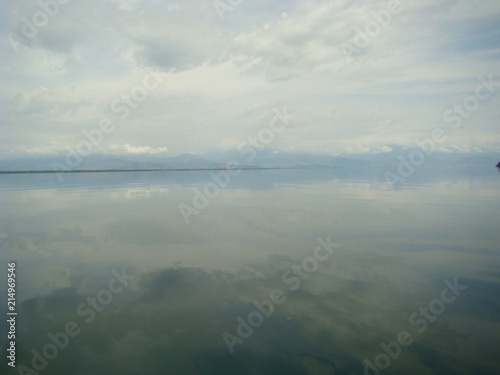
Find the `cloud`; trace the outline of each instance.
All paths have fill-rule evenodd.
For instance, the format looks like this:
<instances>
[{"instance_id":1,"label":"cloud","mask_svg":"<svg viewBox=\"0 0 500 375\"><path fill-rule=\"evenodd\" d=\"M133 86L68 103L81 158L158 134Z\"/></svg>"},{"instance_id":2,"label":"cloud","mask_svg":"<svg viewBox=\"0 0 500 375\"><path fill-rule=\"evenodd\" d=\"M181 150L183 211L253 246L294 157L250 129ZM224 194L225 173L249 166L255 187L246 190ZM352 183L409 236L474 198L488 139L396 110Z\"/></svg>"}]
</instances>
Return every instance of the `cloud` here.
<instances>
[{"instance_id":1,"label":"cloud","mask_svg":"<svg viewBox=\"0 0 500 375\"><path fill-rule=\"evenodd\" d=\"M158 147L140 146L136 146L128 144L125 144L125 145L121 147L119 146L115 146L111 147L112 150L121 153L121 152L129 154L159 154L168 152L168 148L166 147Z\"/></svg>"},{"instance_id":2,"label":"cloud","mask_svg":"<svg viewBox=\"0 0 500 375\"><path fill-rule=\"evenodd\" d=\"M358 29L362 30L394 1L312 0L242 2L220 20L211 2L188 0L183 2L150 0L70 2L62 6L30 39L22 35L27 25L41 9L38 3L27 0L0 4L4 20L0 27L0 52L3 56L0 68L1 128L8 130L0 146L1 150L24 150L38 147L40 137L55 152L79 143L82 130L92 128L104 116L113 115L110 108L115 99L127 94L141 81L147 69L154 68L169 73L158 88L148 94L147 100L136 106L129 117L117 122L117 131L102 144L105 149L115 145L145 145L144 153L167 147L173 153L198 152L243 141L261 124L246 116L252 108L260 107L262 119L276 105L288 105L301 119L276 139L275 148L337 153L352 149L375 149L392 144L410 144L436 126L442 125L442 112L474 90L478 75L497 75L500 52L500 8L497 1L427 0L402 3L402 12L393 15L387 25L348 61L341 48L345 42L353 45ZM490 148L500 146L500 139L490 133L498 122L498 96L492 96L470 120L474 127L456 134L456 144L468 144L467 139L474 138L474 144ZM10 32L24 39L16 53L9 38Z\"/></svg>"},{"instance_id":3,"label":"cloud","mask_svg":"<svg viewBox=\"0 0 500 375\"><path fill-rule=\"evenodd\" d=\"M45 114L62 115L64 114L75 115L79 109L90 104L90 103L84 100L73 102L65 100L56 93L52 92L45 87L40 87L29 93L17 95L10 104L17 116L41 116Z\"/></svg>"}]
</instances>

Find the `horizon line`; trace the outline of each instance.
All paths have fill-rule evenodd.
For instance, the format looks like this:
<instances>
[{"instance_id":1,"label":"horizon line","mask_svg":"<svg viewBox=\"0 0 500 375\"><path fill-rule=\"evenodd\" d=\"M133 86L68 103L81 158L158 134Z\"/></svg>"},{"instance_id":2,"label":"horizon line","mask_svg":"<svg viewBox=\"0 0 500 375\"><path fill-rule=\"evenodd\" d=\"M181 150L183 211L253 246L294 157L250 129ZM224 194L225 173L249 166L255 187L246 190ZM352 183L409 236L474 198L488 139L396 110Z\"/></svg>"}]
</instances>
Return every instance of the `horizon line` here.
<instances>
[{"instance_id":1,"label":"horizon line","mask_svg":"<svg viewBox=\"0 0 500 375\"><path fill-rule=\"evenodd\" d=\"M70 173L103 173L107 172L111 173L126 172L168 172L191 171L216 171L227 170L227 168L219 167L221 168L179 168L143 169L114 169L78 170L61 170L57 171L53 170L27 170L5 171L0 170L0 174L47 174ZM242 170L280 170L303 169L337 169L342 167L327 166L323 166L320 168L309 166L279 167L246 167L244 166L237 169Z\"/></svg>"}]
</instances>

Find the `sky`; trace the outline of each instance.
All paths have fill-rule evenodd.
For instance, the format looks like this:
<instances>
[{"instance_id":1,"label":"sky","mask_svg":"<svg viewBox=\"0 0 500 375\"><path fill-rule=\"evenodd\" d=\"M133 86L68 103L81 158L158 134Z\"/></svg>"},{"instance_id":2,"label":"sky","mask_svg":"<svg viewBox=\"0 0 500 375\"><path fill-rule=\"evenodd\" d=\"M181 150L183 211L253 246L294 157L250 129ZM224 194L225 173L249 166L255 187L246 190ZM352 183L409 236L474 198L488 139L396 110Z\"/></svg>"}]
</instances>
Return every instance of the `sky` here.
<instances>
[{"instance_id":1,"label":"sky","mask_svg":"<svg viewBox=\"0 0 500 375\"><path fill-rule=\"evenodd\" d=\"M179 1L163 0L2 0L0 4L0 158L18 156L65 153L92 139L91 153L126 154L165 154L172 155L236 149L250 137L270 128L277 111L287 113L292 120L265 145L273 150L338 154L388 152L396 145L414 147L418 142L431 139L435 128L441 129L446 138L435 145L440 150L450 152L499 151L500 92L500 2L496 0L421 0L417 1L311 0L187 0Z\"/></svg>"}]
</instances>

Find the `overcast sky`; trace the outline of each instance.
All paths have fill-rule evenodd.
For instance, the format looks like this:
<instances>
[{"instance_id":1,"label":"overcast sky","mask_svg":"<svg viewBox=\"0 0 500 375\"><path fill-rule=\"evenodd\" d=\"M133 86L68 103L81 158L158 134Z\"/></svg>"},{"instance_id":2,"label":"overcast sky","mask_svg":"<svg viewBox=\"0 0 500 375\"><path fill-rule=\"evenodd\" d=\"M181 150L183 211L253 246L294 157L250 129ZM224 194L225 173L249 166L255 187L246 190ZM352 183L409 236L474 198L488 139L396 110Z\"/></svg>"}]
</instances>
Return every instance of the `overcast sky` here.
<instances>
[{"instance_id":1,"label":"overcast sky","mask_svg":"<svg viewBox=\"0 0 500 375\"><path fill-rule=\"evenodd\" d=\"M275 110L287 110L295 119L267 145L276 150L337 153L389 151L391 145L415 145L415 141L430 138L433 128L442 127L448 137L439 148L457 151L499 151L500 86L480 89L481 100L473 98L481 76L500 82L500 2L496 0L430 0L398 1L331 0L182 0L58 0L42 0L49 4L45 9L36 0L2 0L0 4L0 124L1 130L0 157L24 154L55 153L74 148L85 139L82 132L97 129L103 120L112 121L111 129L92 151L103 153L202 153L209 150L234 148L269 125ZM450 112L446 123L442 115L468 100L469 111L452 121ZM372 32L365 45L356 40L357 28Z\"/></svg>"}]
</instances>

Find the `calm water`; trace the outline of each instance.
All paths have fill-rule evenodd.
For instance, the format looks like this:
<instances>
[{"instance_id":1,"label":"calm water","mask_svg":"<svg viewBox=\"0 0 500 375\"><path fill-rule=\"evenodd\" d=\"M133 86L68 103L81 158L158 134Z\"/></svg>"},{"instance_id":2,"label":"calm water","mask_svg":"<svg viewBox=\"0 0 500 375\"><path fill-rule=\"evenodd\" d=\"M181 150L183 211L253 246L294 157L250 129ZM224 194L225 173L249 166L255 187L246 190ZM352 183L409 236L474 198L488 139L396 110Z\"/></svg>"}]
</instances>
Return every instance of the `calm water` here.
<instances>
[{"instance_id":1,"label":"calm water","mask_svg":"<svg viewBox=\"0 0 500 375\"><path fill-rule=\"evenodd\" d=\"M211 180L208 172L83 174L65 175L61 184L51 175L1 175L0 247L1 307L5 317L7 262L17 261L16 370L5 364L7 319L0 321L2 350L1 373L60 374L376 374L380 368L386 374L492 374L500 372L500 173L494 169L421 169L406 186L391 188L381 181L382 171L356 170L244 171L185 224L178 204L192 205L194 187L202 190Z\"/></svg>"}]
</instances>

